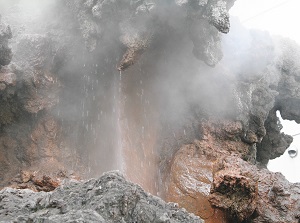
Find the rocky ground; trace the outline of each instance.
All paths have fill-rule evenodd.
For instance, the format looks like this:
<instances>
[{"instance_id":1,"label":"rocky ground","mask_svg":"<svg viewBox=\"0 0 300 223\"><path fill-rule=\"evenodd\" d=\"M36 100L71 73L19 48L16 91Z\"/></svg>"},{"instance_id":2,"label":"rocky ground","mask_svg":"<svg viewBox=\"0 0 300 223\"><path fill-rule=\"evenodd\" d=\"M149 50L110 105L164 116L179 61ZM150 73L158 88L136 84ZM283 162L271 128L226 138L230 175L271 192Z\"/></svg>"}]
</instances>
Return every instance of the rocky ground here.
<instances>
[{"instance_id":1,"label":"rocky ground","mask_svg":"<svg viewBox=\"0 0 300 223\"><path fill-rule=\"evenodd\" d=\"M43 192L33 192L30 190L21 190L6 188L0 192L0 205L1 209L0 214L1 218L0 222L66 222L163 222L183 222L200 223L204 221L192 214L188 214L184 209L180 208L174 203L166 203L162 200L147 193L139 186L135 184L127 182L123 176L117 172L111 172L105 174L98 179L92 179L84 182L76 181L65 182L62 186L57 188L55 191L47 193Z\"/></svg>"}]
</instances>

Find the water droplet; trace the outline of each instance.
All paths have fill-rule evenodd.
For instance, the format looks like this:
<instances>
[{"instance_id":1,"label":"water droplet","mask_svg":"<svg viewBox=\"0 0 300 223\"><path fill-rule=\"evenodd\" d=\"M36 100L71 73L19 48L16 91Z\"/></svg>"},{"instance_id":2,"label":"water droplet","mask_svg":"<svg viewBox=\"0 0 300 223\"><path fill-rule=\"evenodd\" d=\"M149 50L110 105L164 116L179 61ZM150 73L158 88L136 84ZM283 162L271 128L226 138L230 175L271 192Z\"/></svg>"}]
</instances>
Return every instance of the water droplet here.
<instances>
[{"instance_id":1,"label":"water droplet","mask_svg":"<svg viewBox=\"0 0 300 223\"><path fill-rule=\"evenodd\" d=\"M293 158L297 156L298 154L298 149L295 147L291 147L289 148L288 149L288 153L291 158Z\"/></svg>"}]
</instances>

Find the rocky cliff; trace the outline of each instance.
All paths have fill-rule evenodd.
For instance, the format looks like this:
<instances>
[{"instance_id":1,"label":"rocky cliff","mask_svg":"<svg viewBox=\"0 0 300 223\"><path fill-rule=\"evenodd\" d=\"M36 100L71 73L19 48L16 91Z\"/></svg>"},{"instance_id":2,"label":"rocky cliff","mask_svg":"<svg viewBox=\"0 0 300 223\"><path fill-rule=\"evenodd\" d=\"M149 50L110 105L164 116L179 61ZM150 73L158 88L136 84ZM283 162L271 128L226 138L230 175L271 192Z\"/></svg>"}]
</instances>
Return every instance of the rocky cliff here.
<instances>
[{"instance_id":1,"label":"rocky cliff","mask_svg":"<svg viewBox=\"0 0 300 223\"><path fill-rule=\"evenodd\" d=\"M70 0L45 2L33 1L29 3L25 1L13 1L11 5L2 3L0 26L0 187L10 186L18 189L4 189L1 193L1 220L18 222L43 221L59 222L68 219L91 222L184 222L201 221L146 194L136 185L127 183L120 175L114 173L83 183L71 182L75 179L96 177L108 170L118 169L124 172L126 179L139 184L146 190L168 201L176 203L208 222L299 222L299 209L300 184L290 184L281 174L269 172L266 168L268 161L281 155L292 141L292 137L280 132L281 126L275 112L280 111L283 118L300 122L299 105L299 67L300 47L292 40L271 37L268 33L247 30L234 19L230 26L228 10L234 5L234 0L181 0L155 1ZM104 207L94 206L95 202L102 203ZM40 193L19 190L27 188ZM92 199L82 200L84 196ZM121 196L118 190L126 194ZM74 202L78 198L82 203Z\"/></svg>"}]
</instances>

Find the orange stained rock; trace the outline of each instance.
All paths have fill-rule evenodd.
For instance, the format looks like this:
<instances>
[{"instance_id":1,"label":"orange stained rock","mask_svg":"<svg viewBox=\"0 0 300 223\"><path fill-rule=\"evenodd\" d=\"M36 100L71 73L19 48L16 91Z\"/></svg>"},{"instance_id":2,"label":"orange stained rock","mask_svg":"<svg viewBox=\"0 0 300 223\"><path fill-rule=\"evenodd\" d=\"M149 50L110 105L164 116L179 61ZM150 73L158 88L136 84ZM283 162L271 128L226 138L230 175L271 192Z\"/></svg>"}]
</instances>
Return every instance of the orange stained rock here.
<instances>
[{"instance_id":1,"label":"orange stained rock","mask_svg":"<svg viewBox=\"0 0 300 223\"><path fill-rule=\"evenodd\" d=\"M197 215L204 219L206 223L224 223L228 222L225 214L223 211L212 206L208 200L208 195L209 195L213 179L213 174L215 167L216 160L212 159L208 159L208 157L202 154L197 146L193 144L182 147L175 155L171 167L167 185L166 197L167 201L177 203L188 211Z\"/></svg>"}]
</instances>

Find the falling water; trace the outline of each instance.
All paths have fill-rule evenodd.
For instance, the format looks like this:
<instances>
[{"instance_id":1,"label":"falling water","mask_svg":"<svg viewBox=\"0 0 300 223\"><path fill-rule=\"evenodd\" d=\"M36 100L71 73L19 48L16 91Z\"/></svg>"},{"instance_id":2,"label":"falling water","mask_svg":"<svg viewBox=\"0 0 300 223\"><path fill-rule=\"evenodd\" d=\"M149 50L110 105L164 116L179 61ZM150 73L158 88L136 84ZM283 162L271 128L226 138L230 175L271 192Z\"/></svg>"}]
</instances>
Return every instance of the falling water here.
<instances>
[{"instance_id":1,"label":"falling water","mask_svg":"<svg viewBox=\"0 0 300 223\"><path fill-rule=\"evenodd\" d=\"M124 162L123 158L122 141L121 119L121 98L122 80L122 71L119 71L119 78L114 78L116 79L115 83L118 83L116 88L114 89L118 89L118 91L114 93L118 94L117 100L116 98L115 101L116 111L117 123L117 154L116 152L117 158L117 165L120 171L123 172L124 172Z\"/></svg>"}]
</instances>

